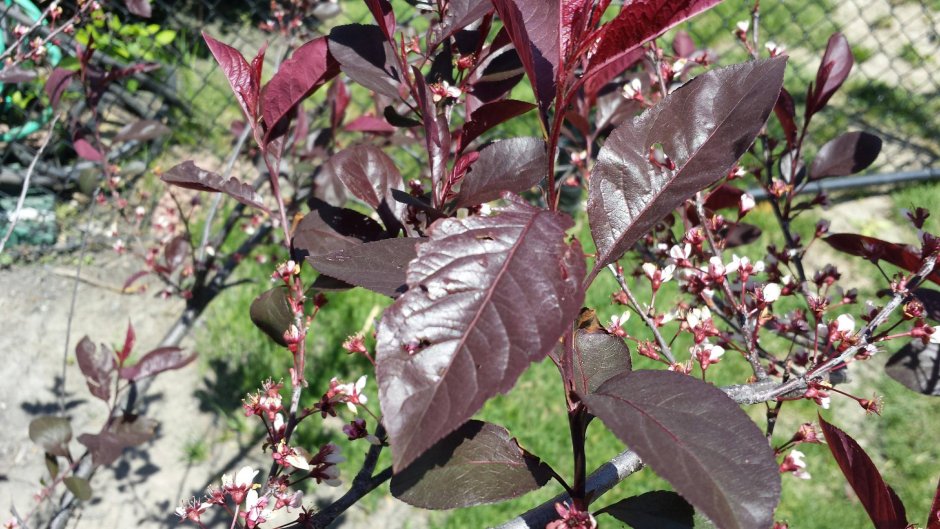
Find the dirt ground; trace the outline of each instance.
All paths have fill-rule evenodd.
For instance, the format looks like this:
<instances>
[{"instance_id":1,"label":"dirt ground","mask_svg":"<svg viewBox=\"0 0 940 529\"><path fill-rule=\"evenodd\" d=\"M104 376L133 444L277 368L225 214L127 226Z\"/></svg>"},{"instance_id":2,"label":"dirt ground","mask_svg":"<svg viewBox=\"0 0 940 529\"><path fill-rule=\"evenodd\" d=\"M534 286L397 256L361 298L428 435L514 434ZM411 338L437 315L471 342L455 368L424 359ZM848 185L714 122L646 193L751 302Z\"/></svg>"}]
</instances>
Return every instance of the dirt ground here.
<instances>
[{"instance_id":1,"label":"dirt ground","mask_svg":"<svg viewBox=\"0 0 940 529\"><path fill-rule=\"evenodd\" d=\"M159 421L156 438L138 449L127 450L113 467L98 473L92 481L95 498L80 510L80 517L71 521L69 528L176 527L179 519L172 513L181 499L200 494L224 472L233 472L246 463L265 468L270 463L252 434L231 429L217 415L200 411L196 393L212 381L194 362L185 368L158 376L146 398L146 415ZM0 336L0 416L0 506L0 519L8 520L11 505L24 517L36 506L33 496L41 490L40 479L46 474L42 451L28 439L28 423L37 416L58 413L56 385L61 384L62 363L75 265L29 265L0 271L0 312L4 323ZM101 401L90 396L75 360L74 346L85 334L97 343L121 344L129 317L137 331L137 352L144 352L157 345L182 308L179 300L154 300L151 295L125 295L117 292L124 279L136 270L134 257L118 257L110 253L91 256L91 263L83 267L71 332L64 383L67 416L72 420L73 438L85 432L96 433L108 409ZM419 527L423 518L390 498L370 503L370 514L356 506L337 527L366 527L368 520L380 515L383 527ZM184 447L198 445L208 450L197 462L187 461ZM318 502L345 491L323 487ZM228 522L217 518L209 527L228 527ZM70 446L74 455L80 453L83 447L73 440ZM192 335L182 345L192 348ZM33 517L31 528L41 527Z\"/></svg>"}]
</instances>

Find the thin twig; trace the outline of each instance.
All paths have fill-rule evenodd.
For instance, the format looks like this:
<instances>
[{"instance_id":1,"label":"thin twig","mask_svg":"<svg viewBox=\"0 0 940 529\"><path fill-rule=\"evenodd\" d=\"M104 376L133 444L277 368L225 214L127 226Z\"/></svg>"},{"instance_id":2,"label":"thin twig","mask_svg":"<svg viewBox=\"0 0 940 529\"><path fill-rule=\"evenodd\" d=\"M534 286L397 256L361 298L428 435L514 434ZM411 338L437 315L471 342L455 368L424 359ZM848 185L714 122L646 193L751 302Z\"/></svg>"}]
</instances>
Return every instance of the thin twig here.
<instances>
[{"instance_id":1,"label":"thin twig","mask_svg":"<svg viewBox=\"0 0 940 529\"><path fill-rule=\"evenodd\" d=\"M635 296L626 284L623 276L613 264L609 264L608 268L614 276L621 289L628 298L636 311L653 333L663 355L670 364L675 364L675 359L668 343L659 331L659 329L646 312L642 310Z\"/></svg>"},{"instance_id":2,"label":"thin twig","mask_svg":"<svg viewBox=\"0 0 940 529\"><path fill-rule=\"evenodd\" d=\"M50 123L48 133L33 158L27 169L23 182L20 194L17 202L16 207L9 220L10 223L6 233L0 243L0 253L1 255L16 226L21 214L30 184L31 178L38 162L54 134L55 126L61 117L58 113Z\"/></svg>"}]
</instances>

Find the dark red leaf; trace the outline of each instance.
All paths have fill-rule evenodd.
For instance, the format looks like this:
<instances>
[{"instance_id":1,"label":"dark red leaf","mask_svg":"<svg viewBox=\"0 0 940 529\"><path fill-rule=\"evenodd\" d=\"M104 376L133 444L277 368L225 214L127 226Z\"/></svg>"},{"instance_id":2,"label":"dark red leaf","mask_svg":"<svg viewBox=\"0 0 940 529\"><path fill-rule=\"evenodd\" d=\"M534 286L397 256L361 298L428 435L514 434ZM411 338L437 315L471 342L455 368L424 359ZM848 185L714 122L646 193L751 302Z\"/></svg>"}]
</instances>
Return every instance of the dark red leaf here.
<instances>
[{"instance_id":1,"label":"dark red leaf","mask_svg":"<svg viewBox=\"0 0 940 529\"><path fill-rule=\"evenodd\" d=\"M155 120L139 120L122 127L113 139L115 142L138 141L147 141L161 137L170 133L171 131L167 126L160 122Z\"/></svg>"},{"instance_id":2,"label":"dark red leaf","mask_svg":"<svg viewBox=\"0 0 940 529\"><path fill-rule=\"evenodd\" d=\"M242 54L234 48L214 39L204 31L202 35L212 54L222 69L243 111L251 123L256 123L258 116L258 101L260 86L253 82L255 77L250 66Z\"/></svg>"},{"instance_id":3,"label":"dark red leaf","mask_svg":"<svg viewBox=\"0 0 940 529\"><path fill-rule=\"evenodd\" d=\"M496 101L504 96L525 77L525 70L519 56L511 43L504 27L497 35L496 39L491 46L488 54L481 58L477 68L473 70L467 81L469 95L467 99L468 111L472 114L484 103Z\"/></svg>"},{"instance_id":4,"label":"dark red leaf","mask_svg":"<svg viewBox=\"0 0 940 529\"><path fill-rule=\"evenodd\" d=\"M872 521L876 529L904 529L908 525L904 506L890 486L885 483L881 475L869 457L852 437L823 419L820 414L819 423L826 440L826 443L847 480L852 487Z\"/></svg>"},{"instance_id":5,"label":"dark red leaf","mask_svg":"<svg viewBox=\"0 0 940 529\"><path fill-rule=\"evenodd\" d=\"M221 192L226 194L245 205L267 211L262 198L251 185L243 183L233 176L225 180L218 174L197 167L193 161L189 160L175 166L162 174L161 179L165 182L185 188L213 192Z\"/></svg>"},{"instance_id":6,"label":"dark red leaf","mask_svg":"<svg viewBox=\"0 0 940 529\"><path fill-rule=\"evenodd\" d=\"M725 176L740 156L745 152L761 129L776 101L783 79L786 59L781 57L760 61L754 61L708 72L688 83L665 98L660 104L614 130L601 150L590 181L587 209L592 233L598 250L593 277L598 270L615 260L653 227L658 221L700 190ZM650 162L651 150L660 146L675 169Z\"/></svg>"},{"instance_id":7,"label":"dark red leaf","mask_svg":"<svg viewBox=\"0 0 940 529\"><path fill-rule=\"evenodd\" d=\"M409 266L407 276L408 291L386 310L378 328L376 376L378 380L380 402L391 442L394 468L401 471L435 443L467 421L490 397L509 390L526 367L551 352L565 328L575 317L582 303L583 255L577 241L568 246L565 231L574 225L567 215L533 208L520 199L506 194L507 206L494 215L443 219L431 225L429 241L420 246L418 256Z\"/></svg>"},{"instance_id":8,"label":"dark red leaf","mask_svg":"<svg viewBox=\"0 0 940 529\"><path fill-rule=\"evenodd\" d=\"M819 151L810 168L810 180L817 180L828 177L850 175L863 170L871 165L879 155L883 141L877 136L864 132L850 132L841 135L825 144Z\"/></svg>"},{"instance_id":9,"label":"dark red leaf","mask_svg":"<svg viewBox=\"0 0 940 529\"><path fill-rule=\"evenodd\" d=\"M359 144L345 149L331 157L325 166L325 170L331 172L338 180L342 182L350 193L379 212L384 223L389 227L403 217L407 208L393 199L390 190L404 188L404 181L393 160L378 147L368 144Z\"/></svg>"},{"instance_id":10,"label":"dark red leaf","mask_svg":"<svg viewBox=\"0 0 940 529\"><path fill-rule=\"evenodd\" d=\"M668 371L634 371L608 380L592 394L581 395L589 411L601 419L608 428L633 450L659 475L671 483L676 491L719 527L726 529L768 528L773 524L773 513L780 496L780 477L774 454L762 432L739 406L719 389L692 377Z\"/></svg>"},{"instance_id":11,"label":"dark red leaf","mask_svg":"<svg viewBox=\"0 0 940 529\"><path fill-rule=\"evenodd\" d=\"M694 509L688 502L679 495L671 491L651 491L646 493L621 500L600 510L596 514L607 514L628 525L634 529L694 529Z\"/></svg>"},{"instance_id":12,"label":"dark red leaf","mask_svg":"<svg viewBox=\"0 0 940 529\"><path fill-rule=\"evenodd\" d=\"M152 10L150 0L125 0L126 7L130 13L143 18L151 18Z\"/></svg>"},{"instance_id":13,"label":"dark red leaf","mask_svg":"<svg viewBox=\"0 0 940 529\"><path fill-rule=\"evenodd\" d=\"M137 281L142 278L150 274L150 270L141 270L131 275L124 283L122 287L122 292L129 292L130 287Z\"/></svg>"},{"instance_id":14,"label":"dark red leaf","mask_svg":"<svg viewBox=\"0 0 940 529\"><path fill-rule=\"evenodd\" d=\"M590 58L586 73L588 76L631 53L644 43L664 33L669 29L695 15L717 4L721 0L648 0L650 1L625 3L615 19L601 28L598 42L588 38L581 46L598 50Z\"/></svg>"},{"instance_id":15,"label":"dark red leaf","mask_svg":"<svg viewBox=\"0 0 940 529\"><path fill-rule=\"evenodd\" d=\"M351 79L365 87L396 100L400 99L403 77L398 65L394 50L387 41L381 29L376 25L351 24L332 28L329 37L329 52L340 65L340 69Z\"/></svg>"},{"instance_id":16,"label":"dark red leaf","mask_svg":"<svg viewBox=\"0 0 940 529\"><path fill-rule=\"evenodd\" d=\"M739 208L741 198L746 191L728 184L721 184L710 192L707 196L703 204L705 209L711 211L717 211L718 209L731 208Z\"/></svg>"},{"instance_id":17,"label":"dark red leaf","mask_svg":"<svg viewBox=\"0 0 940 529\"><path fill-rule=\"evenodd\" d=\"M479 152L479 156L461 181L455 207L464 207L482 204L499 198L504 191L520 193L528 190L539 183L547 176L548 166L547 147L542 139L521 137L497 141L486 146Z\"/></svg>"},{"instance_id":18,"label":"dark red leaf","mask_svg":"<svg viewBox=\"0 0 940 529\"><path fill-rule=\"evenodd\" d=\"M130 321L129 321L123 346L121 350L118 354L118 358L117 358L119 366L123 366L124 362L129 356L132 351L136 341L136 334Z\"/></svg>"},{"instance_id":19,"label":"dark red leaf","mask_svg":"<svg viewBox=\"0 0 940 529\"><path fill-rule=\"evenodd\" d=\"M475 139L495 126L528 112L536 107L532 103L509 99L487 103L472 112L469 120L463 126L460 138L460 152L464 149Z\"/></svg>"},{"instance_id":20,"label":"dark red leaf","mask_svg":"<svg viewBox=\"0 0 940 529\"><path fill-rule=\"evenodd\" d=\"M8 66L0 70L0 83L16 84L31 81L39 76L35 70L30 69L26 69L16 65Z\"/></svg>"},{"instance_id":21,"label":"dark red leaf","mask_svg":"<svg viewBox=\"0 0 940 529\"><path fill-rule=\"evenodd\" d=\"M72 431L70 423L68 419L63 417L47 416L41 416L34 419L29 423L28 430L29 438L46 452L58 456L65 457L69 457L68 444L72 437Z\"/></svg>"},{"instance_id":22,"label":"dark red leaf","mask_svg":"<svg viewBox=\"0 0 940 529\"><path fill-rule=\"evenodd\" d=\"M572 357L563 362L563 369L571 387L579 394L592 393L605 382L614 376L632 370L632 365L629 348L622 338L611 334L600 324L593 309L584 308L581 312L577 328L574 333Z\"/></svg>"},{"instance_id":23,"label":"dark red leaf","mask_svg":"<svg viewBox=\"0 0 940 529\"><path fill-rule=\"evenodd\" d=\"M45 84L44 89L50 100L50 106L54 109L58 106L61 96L68 87L77 72L61 68L55 68L50 75Z\"/></svg>"},{"instance_id":24,"label":"dark red leaf","mask_svg":"<svg viewBox=\"0 0 940 529\"><path fill-rule=\"evenodd\" d=\"M784 88L782 88L778 99L774 107L775 114L783 129L789 150L794 150L797 138L797 127L795 121L796 110L794 101L790 93Z\"/></svg>"},{"instance_id":25,"label":"dark red leaf","mask_svg":"<svg viewBox=\"0 0 940 529\"><path fill-rule=\"evenodd\" d=\"M447 9L444 15L442 32L444 37L449 36L479 19L494 9L491 0L450 0L447 4Z\"/></svg>"},{"instance_id":26,"label":"dark red leaf","mask_svg":"<svg viewBox=\"0 0 940 529\"><path fill-rule=\"evenodd\" d=\"M919 340L914 340L904 346L887 361L885 369L889 376L912 391L931 396L940 396L940 345L933 343L924 344Z\"/></svg>"},{"instance_id":27,"label":"dark red leaf","mask_svg":"<svg viewBox=\"0 0 940 529\"><path fill-rule=\"evenodd\" d=\"M278 286L266 291L253 300L250 309L250 318L255 325L277 343L282 346L288 345L283 335L295 321L295 317L289 301L289 294L286 288L282 286Z\"/></svg>"},{"instance_id":28,"label":"dark red leaf","mask_svg":"<svg viewBox=\"0 0 940 529\"><path fill-rule=\"evenodd\" d=\"M333 206L318 200L313 203L310 212L301 221L296 228L292 241L294 248L306 252L310 255L325 255L366 242L376 241L388 237L386 231L374 220L356 211Z\"/></svg>"},{"instance_id":29,"label":"dark red leaf","mask_svg":"<svg viewBox=\"0 0 940 529\"><path fill-rule=\"evenodd\" d=\"M840 33L834 33L830 38L818 70L815 83L809 95L806 105L806 115L807 119L817 112L824 108L831 97L841 86L851 71L854 61L851 49L845 37Z\"/></svg>"},{"instance_id":30,"label":"dark red leaf","mask_svg":"<svg viewBox=\"0 0 940 529\"><path fill-rule=\"evenodd\" d=\"M642 59L645 54L645 50L639 47L628 53L620 55L616 60L607 62L604 66L596 68L585 75L584 90L589 99L597 97L600 91L619 75ZM618 86L618 95L621 94Z\"/></svg>"},{"instance_id":31,"label":"dark red leaf","mask_svg":"<svg viewBox=\"0 0 940 529\"><path fill-rule=\"evenodd\" d=\"M103 155L85 139L80 138L75 140L73 146L77 154L82 158L94 162L98 162L103 160Z\"/></svg>"},{"instance_id":32,"label":"dark red leaf","mask_svg":"<svg viewBox=\"0 0 940 529\"><path fill-rule=\"evenodd\" d=\"M937 490L929 512L926 527L926 529L940 529L940 482L938 482Z\"/></svg>"},{"instance_id":33,"label":"dark red leaf","mask_svg":"<svg viewBox=\"0 0 940 529\"><path fill-rule=\"evenodd\" d=\"M386 39L391 42L396 41L393 37L396 27L396 21L394 12L390 3L388 0L364 0Z\"/></svg>"},{"instance_id":34,"label":"dark red leaf","mask_svg":"<svg viewBox=\"0 0 940 529\"><path fill-rule=\"evenodd\" d=\"M504 427L476 420L471 420L437 443L405 469L393 476L391 482L391 495L409 504L426 509L451 509L498 502L521 496L544 485L552 476L550 468L536 457L524 450Z\"/></svg>"},{"instance_id":35,"label":"dark red leaf","mask_svg":"<svg viewBox=\"0 0 940 529\"><path fill-rule=\"evenodd\" d=\"M835 233L822 239L828 244L837 250L853 255L859 256L874 262L880 260L885 261L893 265L910 272L917 272L922 265L923 260L917 250L903 245L885 241L872 237L847 233ZM940 285L940 273L934 272L926 279Z\"/></svg>"},{"instance_id":36,"label":"dark red leaf","mask_svg":"<svg viewBox=\"0 0 940 529\"><path fill-rule=\"evenodd\" d=\"M413 72L415 76L418 106L422 113L431 179L434 188L438 188L442 185L448 171L447 162L450 156L451 138L447 117L438 111L430 90L420 70L414 67Z\"/></svg>"},{"instance_id":37,"label":"dark red leaf","mask_svg":"<svg viewBox=\"0 0 940 529\"><path fill-rule=\"evenodd\" d=\"M121 368L119 372L120 377L127 380L138 380L152 376L170 370L180 369L196 359L196 354L185 356L182 349L178 347L160 347L149 352L133 365Z\"/></svg>"},{"instance_id":38,"label":"dark red leaf","mask_svg":"<svg viewBox=\"0 0 940 529\"><path fill-rule=\"evenodd\" d=\"M755 242L760 239L762 232L760 228L751 224L740 222L732 225L722 232L722 236L725 240L726 248L729 249L747 245Z\"/></svg>"},{"instance_id":39,"label":"dark red leaf","mask_svg":"<svg viewBox=\"0 0 940 529\"><path fill-rule=\"evenodd\" d=\"M416 248L423 239L411 238L396 238L364 243L328 254L308 256L307 260L315 269L323 274L343 281L349 284L362 287L394 298L400 296L406 289L406 269L409 262L417 256Z\"/></svg>"},{"instance_id":40,"label":"dark red leaf","mask_svg":"<svg viewBox=\"0 0 940 529\"><path fill-rule=\"evenodd\" d=\"M164 248L164 257L167 267L170 271L174 271L185 262L190 250L190 244L188 238L184 233L176 236L168 242Z\"/></svg>"},{"instance_id":41,"label":"dark red leaf","mask_svg":"<svg viewBox=\"0 0 940 529\"><path fill-rule=\"evenodd\" d=\"M362 115L346 125L345 130L353 132L365 132L383 134L388 134L396 132L396 128L390 124L385 119L372 115Z\"/></svg>"},{"instance_id":42,"label":"dark red leaf","mask_svg":"<svg viewBox=\"0 0 940 529\"><path fill-rule=\"evenodd\" d=\"M262 102L261 106L264 122L270 133L276 129L275 125L287 116L291 110L312 94L315 90L337 75L339 66L329 55L326 37L321 37L310 41L295 50L289 58L283 62L276 73L263 89L261 94Z\"/></svg>"},{"instance_id":43,"label":"dark red leaf","mask_svg":"<svg viewBox=\"0 0 940 529\"><path fill-rule=\"evenodd\" d=\"M91 453L95 465L104 466L109 466L117 460L125 448L139 445L145 443L155 435L156 421L145 417L130 416L123 417L107 431L97 434L83 434L78 437L78 441L87 447Z\"/></svg>"},{"instance_id":44,"label":"dark red leaf","mask_svg":"<svg viewBox=\"0 0 940 529\"><path fill-rule=\"evenodd\" d=\"M687 58L691 56L695 52L697 48L691 36L685 31L680 30L676 32L673 40L672 47L674 52L678 57Z\"/></svg>"},{"instance_id":45,"label":"dark red leaf","mask_svg":"<svg viewBox=\"0 0 940 529\"><path fill-rule=\"evenodd\" d=\"M85 335L76 347L76 358L81 371L85 377L88 388L93 395L106 402L110 400L110 393L111 375L115 368L115 358L107 348L103 347L99 350L89 338Z\"/></svg>"},{"instance_id":46,"label":"dark red leaf","mask_svg":"<svg viewBox=\"0 0 940 529\"><path fill-rule=\"evenodd\" d=\"M421 125L421 121L399 114L392 105L387 105L383 111L383 116L387 122L389 124L395 127L404 128L409 128L419 126Z\"/></svg>"},{"instance_id":47,"label":"dark red leaf","mask_svg":"<svg viewBox=\"0 0 940 529\"><path fill-rule=\"evenodd\" d=\"M560 24L559 2L555 0L493 0L494 5L509 35L534 90L539 107L545 112L551 106L555 93L556 72L560 58L559 28Z\"/></svg>"}]
</instances>

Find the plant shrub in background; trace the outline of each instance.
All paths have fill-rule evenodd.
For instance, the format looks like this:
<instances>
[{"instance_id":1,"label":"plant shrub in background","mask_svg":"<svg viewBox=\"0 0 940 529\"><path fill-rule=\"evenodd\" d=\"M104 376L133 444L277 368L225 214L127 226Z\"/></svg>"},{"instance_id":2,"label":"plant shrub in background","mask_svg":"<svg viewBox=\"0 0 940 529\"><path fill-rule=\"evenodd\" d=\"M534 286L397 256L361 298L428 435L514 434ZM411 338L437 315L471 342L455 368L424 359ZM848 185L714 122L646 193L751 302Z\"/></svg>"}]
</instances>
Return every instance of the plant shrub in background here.
<instances>
[{"instance_id":1,"label":"plant shrub in background","mask_svg":"<svg viewBox=\"0 0 940 529\"><path fill-rule=\"evenodd\" d=\"M233 526L257 527L282 508L298 514L291 527L323 527L387 479L396 498L426 509L453 509L514 498L555 481L561 496L503 524L507 527L592 528L607 515L633 527L692 527L696 511L721 528L787 527L774 517L784 474L807 477L799 444L825 442L877 528L904 528L910 522L902 504L851 436L821 418L806 417L798 432L775 432L776 419L789 401L810 400L825 408L832 397L854 399L865 412L879 413L881 402L848 394L837 387L855 362L866 361L892 339L910 342L889 362L888 374L917 392L937 395L936 292L923 284L940 280L934 269L940 246L934 235L919 231L920 246L911 247L853 234L829 234L825 222L802 234L793 230L793 219L826 202L826 196L800 197L808 182L860 172L877 158L880 139L851 131L824 144L811 159L806 154L807 130L851 72L853 58L843 35L832 35L816 76L799 105L782 86L788 59L781 49L758 42L757 15L737 33L753 60L720 68L682 32L674 34L671 51L654 39L718 1L648 1L612 8L607 1L452 0L410 8L367 0L375 24L347 24L295 47L266 84L262 82L265 47L251 59L206 33L205 40L230 83L267 176L267 190L183 162L162 174L167 184L230 195L278 231L290 256L273 270L274 286L248 306L252 320L293 358L287 382L268 381L244 401L245 412L264 423L272 462L267 474L246 466L176 512L198 526L209 509L225 508ZM472 418L490 398L510 390L530 364L548 357L557 366L572 446L571 469L553 468L521 446L504 427ZM378 318L373 352L362 335L352 335L343 347L368 359L375 371L348 382L333 379L326 389L307 386L308 366L309 324L326 305L324 293L362 287L395 299ZM361 441L367 454L344 496L325 508L304 507L300 488L307 482L339 484L337 445L301 446L294 433L344 409L361 413L343 429L349 439ZM841 290L836 267L808 270L802 260L808 246L823 243L865 259L881 270L889 287L887 300L861 305L854 292ZM744 221L756 202L743 188L761 186L778 221L777 241L759 261L740 256L761 231ZM630 448L590 475L585 439L588 428L607 428ZM607 326L584 303L586 290L602 274L612 274L619 287L610 298L626 309ZM627 498L601 498L611 487L646 465L675 488ZM526 119L537 125L530 137L492 139L503 122ZM722 387L712 382L728 364L746 364L750 377ZM369 90L372 107L361 116L346 116L359 89ZM740 406L767 403L766 424L758 426ZM591 239L578 240L572 215L587 215ZM631 316L646 323L644 335L630 335L622 324ZM309 111L303 101L328 84L323 104ZM312 177L292 173L298 159L315 162ZM940 507L935 500L925 527L940 528ZM378 386L378 409L363 394L373 378ZM392 467L376 472L379 453L391 450ZM929 212L916 208L909 220L918 231ZM532 101L512 98L520 85L531 91Z\"/></svg>"}]
</instances>

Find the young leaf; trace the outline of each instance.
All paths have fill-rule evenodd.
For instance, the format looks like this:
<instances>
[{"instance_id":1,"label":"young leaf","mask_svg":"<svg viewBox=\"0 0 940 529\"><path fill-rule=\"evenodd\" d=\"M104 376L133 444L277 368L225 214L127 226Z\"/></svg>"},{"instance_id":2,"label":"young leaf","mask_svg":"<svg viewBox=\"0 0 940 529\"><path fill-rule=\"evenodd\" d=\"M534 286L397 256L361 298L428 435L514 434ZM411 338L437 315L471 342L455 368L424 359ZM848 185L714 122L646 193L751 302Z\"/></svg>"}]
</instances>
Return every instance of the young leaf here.
<instances>
[{"instance_id":1,"label":"young leaf","mask_svg":"<svg viewBox=\"0 0 940 529\"><path fill-rule=\"evenodd\" d=\"M925 395L940 396L940 344L932 343L924 344L919 340L914 340L904 346L887 361L885 369L890 377L911 390Z\"/></svg>"},{"instance_id":2,"label":"young leaf","mask_svg":"<svg viewBox=\"0 0 940 529\"><path fill-rule=\"evenodd\" d=\"M507 193L508 204L495 215L440 220L430 227L430 240L419 247L418 257L408 266L407 281L409 289L384 314L378 329L377 372L380 402L393 449L393 467L400 471L436 442L467 421L491 396L508 391L528 364L542 358L553 349L564 328L577 314L584 294L580 287L584 272L583 255L577 241L568 246L565 233L574 223L564 214L537 209Z\"/></svg>"},{"instance_id":3,"label":"young leaf","mask_svg":"<svg viewBox=\"0 0 940 529\"><path fill-rule=\"evenodd\" d=\"M77 498L82 501L89 501L92 497L92 490L88 480L75 476L70 476L63 479L63 483L68 490Z\"/></svg>"},{"instance_id":4,"label":"young leaf","mask_svg":"<svg viewBox=\"0 0 940 529\"><path fill-rule=\"evenodd\" d=\"M254 77L252 69L244 57L238 50L211 37L204 31L202 35L210 51L222 69L238 102L249 121L254 124L257 120L258 100L260 86L253 82Z\"/></svg>"},{"instance_id":5,"label":"young leaf","mask_svg":"<svg viewBox=\"0 0 940 529\"><path fill-rule=\"evenodd\" d=\"M172 131L167 126L160 122L155 120L139 120L122 127L113 139L115 142L138 141L147 141L161 137L170 133Z\"/></svg>"},{"instance_id":6,"label":"young leaf","mask_svg":"<svg viewBox=\"0 0 940 529\"><path fill-rule=\"evenodd\" d=\"M537 138L517 137L494 142L486 146L479 153L479 158L470 166L470 170L461 181L455 207L464 207L482 204L499 198L503 192L508 191L515 193L526 191L539 183L548 175L548 160L545 141Z\"/></svg>"},{"instance_id":7,"label":"young leaf","mask_svg":"<svg viewBox=\"0 0 940 529\"><path fill-rule=\"evenodd\" d=\"M885 483L881 475L869 457L852 437L826 421L819 415L819 423L829 448L848 482L852 487L873 523L876 529L904 529L908 525L904 506L890 486Z\"/></svg>"},{"instance_id":8,"label":"young leaf","mask_svg":"<svg viewBox=\"0 0 940 529\"><path fill-rule=\"evenodd\" d=\"M56 456L69 457L68 444L72 437L72 432L70 423L67 418L50 416L42 416L36 418L31 421L28 427L29 438L46 452Z\"/></svg>"},{"instance_id":9,"label":"young leaf","mask_svg":"<svg viewBox=\"0 0 940 529\"><path fill-rule=\"evenodd\" d=\"M260 330L281 346L286 346L287 344L283 335L294 322L294 314L289 302L287 289L282 286L277 286L263 293L253 300L250 307L250 319Z\"/></svg>"},{"instance_id":10,"label":"young leaf","mask_svg":"<svg viewBox=\"0 0 940 529\"><path fill-rule=\"evenodd\" d=\"M317 270L323 274L343 281L349 284L365 288L393 298L400 296L406 289L406 270L408 263L418 255L416 248L423 240L416 238L396 238L364 243L331 253L306 257L307 261Z\"/></svg>"},{"instance_id":11,"label":"young leaf","mask_svg":"<svg viewBox=\"0 0 940 529\"><path fill-rule=\"evenodd\" d=\"M592 393L606 381L614 376L631 370L632 366L629 348L622 338L611 334L600 324L593 309L583 308L574 334L573 357L565 361L566 377L570 379L571 387L580 394Z\"/></svg>"},{"instance_id":12,"label":"young leaf","mask_svg":"<svg viewBox=\"0 0 940 529\"><path fill-rule=\"evenodd\" d=\"M664 33L672 27L717 4L721 0L649 0L651 1L625 3L616 18L601 28L599 38L594 35L581 44L581 47L589 46L597 50L590 58L586 73L589 76L624 57L646 42Z\"/></svg>"},{"instance_id":13,"label":"young leaf","mask_svg":"<svg viewBox=\"0 0 940 529\"><path fill-rule=\"evenodd\" d=\"M136 341L136 333L129 319L126 332L125 341L121 350L118 354L118 365L123 366L124 362L129 356L132 351Z\"/></svg>"},{"instance_id":14,"label":"young leaf","mask_svg":"<svg viewBox=\"0 0 940 529\"><path fill-rule=\"evenodd\" d=\"M551 477L551 472L547 465L520 447L516 439L511 437L509 431L500 426L472 419L437 443L410 465L392 477L391 492L393 496L411 505L426 509L451 509L498 502L521 496L544 485Z\"/></svg>"},{"instance_id":15,"label":"young leaf","mask_svg":"<svg viewBox=\"0 0 940 529\"><path fill-rule=\"evenodd\" d=\"M395 100L399 100L403 77L395 57L395 52L389 44L380 28L374 25L351 24L332 28L329 37L329 52L340 65L340 69L350 78L363 86Z\"/></svg>"},{"instance_id":16,"label":"young leaf","mask_svg":"<svg viewBox=\"0 0 940 529\"><path fill-rule=\"evenodd\" d=\"M413 71L415 78L418 106L422 113L425 132L425 141L427 148L429 166L431 175L432 185L436 188L442 184L447 173L447 163L451 149L451 137L447 117L439 112L437 107L433 100L432 93L420 71L414 66Z\"/></svg>"},{"instance_id":17,"label":"young leaf","mask_svg":"<svg viewBox=\"0 0 940 529\"><path fill-rule=\"evenodd\" d=\"M864 132L850 132L841 135L825 144L819 151L810 168L810 180L817 180L828 177L850 175L863 170L871 165L879 155L882 145L882 140L877 136Z\"/></svg>"},{"instance_id":18,"label":"young leaf","mask_svg":"<svg viewBox=\"0 0 940 529\"><path fill-rule=\"evenodd\" d=\"M260 209L267 212L268 210L264 205L261 197L251 185L241 182L236 177L231 177L225 180L218 174L197 167L193 161L189 160L175 166L162 174L161 179L165 182L185 188L213 192L223 192L243 204Z\"/></svg>"},{"instance_id":19,"label":"young leaf","mask_svg":"<svg viewBox=\"0 0 940 529\"><path fill-rule=\"evenodd\" d=\"M517 116L524 114L533 109L536 105L526 102L508 99L486 103L472 112L470 119L463 126L460 138L460 151L466 148L473 140L494 127Z\"/></svg>"},{"instance_id":20,"label":"young leaf","mask_svg":"<svg viewBox=\"0 0 940 529\"><path fill-rule=\"evenodd\" d=\"M556 71L558 67L560 51L559 32L560 23L559 14L559 2L555 0L539 0L535 1L515 0L493 0L494 6L505 26L533 87L539 107L545 112L551 105L555 94Z\"/></svg>"},{"instance_id":21,"label":"young leaf","mask_svg":"<svg viewBox=\"0 0 940 529\"><path fill-rule=\"evenodd\" d=\"M798 132L795 120L796 111L795 108L795 103L791 94L784 88L782 88L778 99L774 107L774 112L783 129L787 143L788 150L794 150Z\"/></svg>"},{"instance_id":22,"label":"young leaf","mask_svg":"<svg viewBox=\"0 0 940 529\"><path fill-rule=\"evenodd\" d=\"M595 393L581 396L589 411L601 419L607 427L633 450L659 475L671 483L679 493L717 526L726 529L769 528L773 522L773 513L780 496L780 478L774 454L762 432L738 406L719 389L689 376L667 371L635 371L616 376L599 387Z\"/></svg>"},{"instance_id":23,"label":"young leaf","mask_svg":"<svg viewBox=\"0 0 940 529\"><path fill-rule=\"evenodd\" d=\"M694 529L694 509L682 496L671 491L651 491L646 493L621 500L600 510L596 514L607 514L628 525L634 529Z\"/></svg>"},{"instance_id":24,"label":"young leaf","mask_svg":"<svg viewBox=\"0 0 940 529\"><path fill-rule=\"evenodd\" d=\"M338 65L329 55L326 37L321 37L310 41L295 50L289 59L285 60L272 78L264 87L261 94L263 120L270 133L276 130L275 126L295 107L338 73Z\"/></svg>"},{"instance_id":25,"label":"young leaf","mask_svg":"<svg viewBox=\"0 0 940 529\"><path fill-rule=\"evenodd\" d=\"M765 122L777 99L787 59L780 57L732 66L703 74L666 97L660 104L614 130L601 150L591 177L587 210L592 234L598 249L597 261L592 277L603 267L615 260L664 216L700 190L726 175L736 161L748 148ZM666 165L651 162L652 149L661 148L670 163Z\"/></svg>"},{"instance_id":26,"label":"young leaf","mask_svg":"<svg viewBox=\"0 0 940 529\"><path fill-rule=\"evenodd\" d=\"M811 89L807 99L805 113L807 119L823 108L831 97L841 86L849 74L854 64L854 60L851 49L845 37L840 33L834 33L829 40L817 73L815 84Z\"/></svg>"},{"instance_id":27,"label":"young leaf","mask_svg":"<svg viewBox=\"0 0 940 529\"><path fill-rule=\"evenodd\" d=\"M182 349L178 347L162 347L150 351L132 366L124 367L119 370L119 376L124 379L134 381L156 375L165 371L179 369L185 366L191 362L196 358L196 354L185 356Z\"/></svg>"},{"instance_id":28,"label":"young leaf","mask_svg":"<svg viewBox=\"0 0 940 529\"><path fill-rule=\"evenodd\" d=\"M99 350L86 335L76 346L76 357L81 371L85 377L87 385L91 394L106 402L110 400L110 393L111 375L115 368L115 360L110 351L103 347Z\"/></svg>"}]
</instances>

